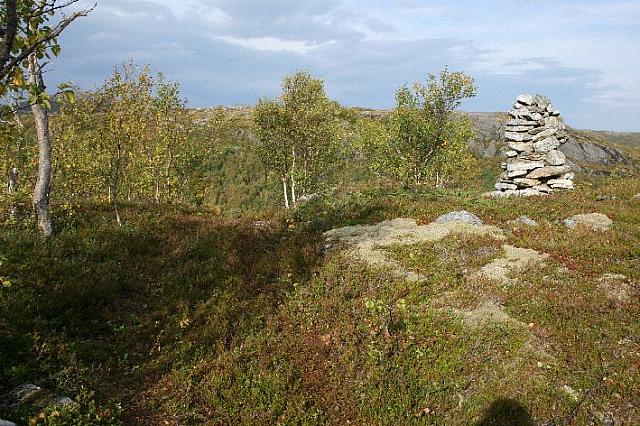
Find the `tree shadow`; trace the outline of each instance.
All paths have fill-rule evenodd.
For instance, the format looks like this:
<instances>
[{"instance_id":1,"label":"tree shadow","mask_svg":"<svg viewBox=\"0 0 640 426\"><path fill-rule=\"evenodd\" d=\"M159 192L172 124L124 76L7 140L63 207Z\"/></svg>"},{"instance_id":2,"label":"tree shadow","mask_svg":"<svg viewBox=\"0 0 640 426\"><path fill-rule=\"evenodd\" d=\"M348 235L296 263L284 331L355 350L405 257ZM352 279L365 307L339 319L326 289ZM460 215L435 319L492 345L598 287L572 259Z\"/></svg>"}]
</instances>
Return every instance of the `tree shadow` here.
<instances>
[{"instance_id":1,"label":"tree shadow","mask_svg":"<svg viewBox=\"0 0 640 426\"><path fill-rule=\"evenodd\" d=\"M494 401L485 412L483 418L475 426L534 426L535 424L527 407L518 402L517 400L505 398L501 398Z\"/></svg>"}]
</instances>

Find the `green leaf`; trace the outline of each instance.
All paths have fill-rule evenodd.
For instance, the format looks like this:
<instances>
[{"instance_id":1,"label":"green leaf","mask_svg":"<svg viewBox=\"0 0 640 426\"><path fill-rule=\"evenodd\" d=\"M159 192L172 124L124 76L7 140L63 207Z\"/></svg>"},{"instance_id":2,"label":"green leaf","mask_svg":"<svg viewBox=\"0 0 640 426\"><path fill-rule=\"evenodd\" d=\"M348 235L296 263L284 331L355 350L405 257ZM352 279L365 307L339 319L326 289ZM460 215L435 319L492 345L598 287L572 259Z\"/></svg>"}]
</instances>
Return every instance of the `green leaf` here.
<instances>
[{"instance_id":1,"label":"green leaf","mask_svg":"<svg viewBox=\"0 0 640 426\"><path fill-rule=\"evenodd\" d=\"M53 45L51 48L52 53L57 57L60 53L61 51L61 47L58 45Z\"/></svg>"},{"instance_id":2,"label":"green leaf","mask_svg":"<svg viewBox=\"0 0 640 426\"><path fill-rule=\"evenodd\" d=\"M68 103L73 104L75 103L75 93L72 91L65 91L64 94L65 98Z\"/></svg>"}]
</instances>

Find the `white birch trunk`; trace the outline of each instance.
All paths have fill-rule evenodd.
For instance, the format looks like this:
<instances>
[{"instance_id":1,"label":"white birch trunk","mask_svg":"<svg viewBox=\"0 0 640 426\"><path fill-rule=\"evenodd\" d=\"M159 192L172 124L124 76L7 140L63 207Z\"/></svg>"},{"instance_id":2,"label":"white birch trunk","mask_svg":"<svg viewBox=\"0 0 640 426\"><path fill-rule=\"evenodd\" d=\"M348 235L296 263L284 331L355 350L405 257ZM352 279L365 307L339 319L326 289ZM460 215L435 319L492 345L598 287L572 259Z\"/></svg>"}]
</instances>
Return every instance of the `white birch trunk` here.
<instances>
[{"instance_id":1,"label":"white birch trunk","mask_svg":"<svg viewBox=\"0 0 640 426\"><path fill-rule=\"evenodd\" d=\"M49 209L50 190L51 178L51 143L49 129L48 111L40 105L36 103L31 108L35 123L39 150L37 179L32 200L34 210L36 214L39 229L45 237L49 237L53 233ZM30 82L38 87L40 91L44 91L45 87L42 75L42 71L37 61L36 57L32 55L29 59L29 66Z\"/></svg>"}]
</instances>

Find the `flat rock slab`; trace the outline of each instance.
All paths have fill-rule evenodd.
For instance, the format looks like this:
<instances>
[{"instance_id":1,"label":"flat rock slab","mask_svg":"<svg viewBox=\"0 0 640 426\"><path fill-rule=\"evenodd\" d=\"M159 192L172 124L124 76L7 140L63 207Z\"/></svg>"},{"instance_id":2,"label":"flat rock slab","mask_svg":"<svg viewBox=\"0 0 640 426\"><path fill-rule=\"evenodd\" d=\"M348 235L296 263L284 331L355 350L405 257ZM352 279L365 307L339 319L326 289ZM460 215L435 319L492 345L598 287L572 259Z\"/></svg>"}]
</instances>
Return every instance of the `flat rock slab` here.
<instances>
[{"instance_id":1,"label":"flat rock slab","mask_svg":"<svg viewBox=\"0 0 640 426\"><path fill-rule=\"evenodd\" d=\"M500 239L504 239L503 231L499 228L493 226L472 224L456 220L448 221L444 223L433 222L427 225L418 225L414 219L400 218L371 225L357 225L334 229L323 233L330 247L336 244L342 244L346 247L351 256L372 266L389 268L393 276L404 278L411 281L420 281L425 278L414 272L407 270L398 262L388 257L384 248L394 245L409 245L421 243L438 241L452 234L461 233L480 235L490 235Z\"/></svg>"},{"instance_id":2,"label":"flat rock slab","mask_svg":"<svg viewBox=\"0 0 640 426\"><path fill-rule=\"evenodd\" d=\"M548 254L544 254L532 249L520 248L509 245L504 245L503 248L505 252L504 256L496 259L481 268L473 277L478 278L484 278L501 282L503 284L515 284L517 280L509 277L512 274L524 270L533 265L540 265L548 258Z\"/></svg>"},{"instance_id":3,"label":"flat rock slab","mask_svg":"<svg viewBox=\"0 0 640 426\"><path fill-rule=\"evenodd\" d=\"M589 228L594 231L607 231L611 229L613 222L609 217L603 214L599 213L591 213L587 214L583 214L575 215L571 217L564 220L565 226L570 229L576 228L578 225L585 226Z\"/></svg>"}]
</instances>

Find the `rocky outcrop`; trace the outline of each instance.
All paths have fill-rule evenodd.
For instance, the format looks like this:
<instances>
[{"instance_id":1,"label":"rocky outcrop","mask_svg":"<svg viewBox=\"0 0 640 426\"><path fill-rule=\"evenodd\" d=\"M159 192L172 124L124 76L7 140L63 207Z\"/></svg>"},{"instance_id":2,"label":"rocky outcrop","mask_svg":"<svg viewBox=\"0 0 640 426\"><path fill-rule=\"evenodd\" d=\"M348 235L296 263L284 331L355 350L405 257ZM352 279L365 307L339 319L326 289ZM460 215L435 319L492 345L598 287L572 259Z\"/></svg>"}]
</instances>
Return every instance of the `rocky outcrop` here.
<instances>
[{"instance_id":1,"label":"rocky outcrop","mask_svg":"<svg viewBox=\"0 0 640 426\"><path fill-rule=\"evenodd\" d=\"M582 163L593 163L603 165L609 165L617 163L625 164L629 164L629 157L619 150L615 148L594 143L577 141L570 138L560 149L561 152L575 161Z\"/></svg>"},{"instance_id":2,"label":"rocky outcrop","mask_svg":"<svg viewBox=\"0 0 640 426\"><path fill-rule=\"evenodd\" d=\"M599 174L611 167L622 164L629 165L635 162L623 148L617 147L616 143L626 145L631 148L640 146L640 134L636 133L627 134L615 132L582 131L567 127L565 130L568 136L567 141L561 145L558 151L565 155L567 165L575 172L594 173ZM485 158L491 158L499 156L510 150L504 138L505 126L509 119L509 114L500 112L473 112L471 113L464 113L472 122L475 132L474 137L468 141L468 146L475 155Z\"/></svg>"},{"instance_id":3,"label":"rocky outcrop","mask_svg":"<svg viewBox=\"0 0 640 426\"><path fill-rule=\"evenodd\" d=\"M560 113L555 109L547 98L542 96L520 95L509 114L512 118L506 123L504 137L509 150L505 152L505 162L501 165L504 171L495 186L495 196L546 194L558 189L573 189L573 174L570 167L566 163L566 155L557 149L569 139L564 124L560 117Z\"/></svg>"}]
</instances>

